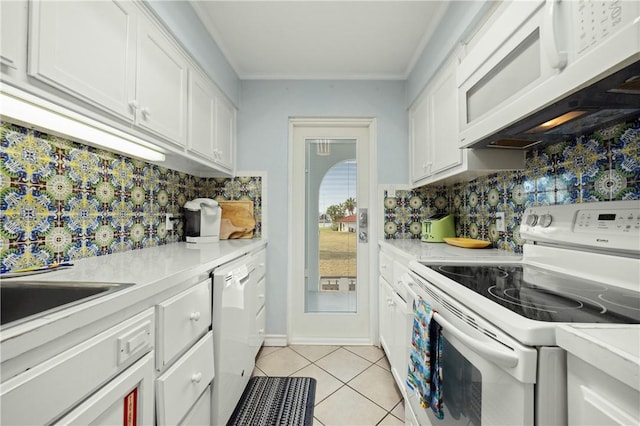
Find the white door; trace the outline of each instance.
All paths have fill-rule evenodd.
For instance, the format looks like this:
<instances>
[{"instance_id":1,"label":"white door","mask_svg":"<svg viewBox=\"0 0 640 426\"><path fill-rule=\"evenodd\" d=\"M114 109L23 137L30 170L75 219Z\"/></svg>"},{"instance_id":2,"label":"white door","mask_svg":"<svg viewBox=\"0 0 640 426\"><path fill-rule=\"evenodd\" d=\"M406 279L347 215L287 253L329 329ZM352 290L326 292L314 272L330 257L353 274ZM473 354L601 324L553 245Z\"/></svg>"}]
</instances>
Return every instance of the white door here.
<instances>
[{"instance_id":1,"label":"white door","mask_svg":"<svg viewBox=\"0 0 640 426\"><path fill-rule=\"evenodd\" d=\"M375 229L370 216L370 201L375 195L373 186L375 167L370 166L375 120L291 119L290 124L290 218L290 288L289 339L291 343L368 343L372 342L370 298L377 288L377 281L370 281L371 230ZM336 186L335 181L341 176L344 182Z\"/></svg>"}]
</instances>

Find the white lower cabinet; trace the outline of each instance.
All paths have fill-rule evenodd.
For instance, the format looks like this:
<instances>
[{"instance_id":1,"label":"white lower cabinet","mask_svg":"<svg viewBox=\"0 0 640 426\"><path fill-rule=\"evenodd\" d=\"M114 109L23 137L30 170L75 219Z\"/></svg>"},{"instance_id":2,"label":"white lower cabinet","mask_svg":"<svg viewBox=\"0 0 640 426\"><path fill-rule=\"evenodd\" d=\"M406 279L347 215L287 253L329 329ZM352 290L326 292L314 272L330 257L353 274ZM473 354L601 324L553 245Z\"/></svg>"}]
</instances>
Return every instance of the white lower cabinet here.
<instances>
[{"instance_id":1,"label":"white lower cabinet","mask_svg":"<svg viewBox=\"0 0 640 426\"><path fill-rule=\"evenodd\" d=\"M380 342L386 354L391 367L391 372L404 397L405 393L405 378L406 378L411 329L411 308L407 302L411 300L411 292L401 278L408 270L408 260L393 255L392 253L380 251L379 304L379 324Z\"/></svg>"},{"instance_id":2,"label":"white lower cabinet","mask_svg":"<svg viewBox=\"0 0 640 426\"><path fill-rule=\"evenodd\" d=\"M406 375L406 368L407 362L406 358L407 342L404 335L408 335L408 331L405 312L406 308L406 303L385 279L380 278L380 340L391 367L392 374L400 390L404 393L404 378Z\"/></svg>"},{"instance_id":3,"label":"white lower cabinet","mask_svg":"<svg viewBox=\"0 0 640 426\"><path fill-rule=\"evenodd\" d=\"M157 424L162 425L172 425L179 424L209 386L214 378L213 335L211 331L201 339L183 356L177 361L164 373L157 379L156 385Z\"/></svg>"},{"instance_id":4,"label":"white lower cabinet","mask_svg":"<svg viewBox=\"0 0 640 426\"><path fill-rule=\"evenodd\" d=\"M143 425L153 425L153 379L154 375L153 360L153 353L149 353L65 416L55 423L61 425L115 425L122 424L126 426Z\"/></svg>"},{"instance_id":5,"label":"white lower cabinet","mask_svg":"<svg viewBox=\"0 0 640 426\"><path fill-rule=\"evenodd\" d=\"M67 414L81 418L99 417L104 413L120 410L124 417L124 403L119 407L109 408L120 396L125 397L135 388L136 396L132 413L137 416L136 424L152 424L152 404L146 394L153 395L148 366L144 361L128 370L126 369L153 349L154 343L154 309L149 309L103 332L0 384L0 396L1 406L0 423L4 425L24 425L47 424L54 422ZM76 412L69 412L90 395L93 402ZM128 383L115 391L106 387L118 387L121 381ZM152 356L148 355L143 360Z\"/></svg>"},{"instance_id":6,"label":"white lower cabinet","mask_svg":"<svg viewBox=\"0 0 640 426\"><path fill-rule=\"evenodd\" d=\"M155 388L156 412L156 421L158 425L172 425L181 424L198 403L206 406L198 409L211 412L211 399L200 400L204 392L209 389L214 378L214 347L212 326L212 305L211 278L208 278L157 305L157 329L158 351L156 358L156 368L158 375ZM193 413L197 418L202 415Z\"/></svg>"}]
</instances>

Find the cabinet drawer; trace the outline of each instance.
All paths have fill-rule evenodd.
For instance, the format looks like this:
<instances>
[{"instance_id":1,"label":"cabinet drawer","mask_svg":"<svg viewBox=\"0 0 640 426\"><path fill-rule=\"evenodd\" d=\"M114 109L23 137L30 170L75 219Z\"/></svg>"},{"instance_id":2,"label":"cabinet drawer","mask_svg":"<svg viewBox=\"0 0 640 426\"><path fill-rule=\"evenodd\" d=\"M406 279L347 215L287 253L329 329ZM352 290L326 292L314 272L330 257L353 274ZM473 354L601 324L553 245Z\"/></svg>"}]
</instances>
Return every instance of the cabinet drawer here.
<instances>
[{"instance_id":1,"label":"cabinet drawer","mask_svg":"<svg viewBox=\"0 0 640 426\"><path fill-rule=\"evenodd\" d=\"M0 402L2 406L0 423L6 425L21 425L48 424L66 412L99 387L153 348L153 309L150 309L64 352L5 382L0 385Z\"/></svg>"},{"instance_id":2,"label":"cabinet drawer","mask_svg":"<svg viewBox=\"0 0 640 426\"><path fill-rule=\"evenodd\" d=\"M211 384L205 391L181 423L184 426L197 426L210 425L212 424L211 409Z\"/></svg>"},{"instance_id":3,"label":"cabinet drawer","mask_svg":"<svg viewBox=\"0 0 640 426\"><path fill-rule=\"evenodd\" d=\"M156 367L159 371L206 332L211 324L211 281L208 279L158 305L158 341Z\"/></svg>"},{"instance_id":4,"label":"cabinet drawer","mask_svg":"<svg viewBox=\"0 0 640 426\"><path fill-rule=\"evenodd\" d=\"M393 261L391 257L385 253L381 251L379 257L379 262L380 262L379 266L380 274L387 282L391 283L393 279Z\"/></svg>"},{"instance_id":5,"label":"cabinet drawer","mask_svg":"<svg viewBox=\"0 0 640 426\"><path fill-rule=\"evenodd\" d=\"M256 286L256 299L255 311L256 315L260 309L265 305L266 289L266 280L263 276L258 282Z\"/></svg>"},{"instance_id":6,"label":"cabinet drawer","mask_svg":"<svg viewBox=\"0 0 640 426\"><path fill-rule=\"evenodd\" d=\"M209 385L214 377L213 335L211 331L201 339L182 357L156 380L156 400L158 425L174 425L179 423Z\"/></svg>"}]
</instances>

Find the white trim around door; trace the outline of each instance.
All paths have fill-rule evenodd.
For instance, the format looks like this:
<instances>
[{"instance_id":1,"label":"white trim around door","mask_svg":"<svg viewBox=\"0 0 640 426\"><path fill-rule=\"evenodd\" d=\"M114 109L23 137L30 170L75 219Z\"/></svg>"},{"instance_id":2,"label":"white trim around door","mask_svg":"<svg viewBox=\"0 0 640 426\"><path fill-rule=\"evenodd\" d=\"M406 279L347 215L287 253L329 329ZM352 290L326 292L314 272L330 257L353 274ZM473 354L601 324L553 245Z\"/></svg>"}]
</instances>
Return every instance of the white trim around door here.
<instances>
[{"instance_id":1,"label":"white trim around door","mask_svg":"<svg viewBox=\"0 0 640 426\"><path fill-rule=\"evenodd\" d=\"M371 117L357 118L289 118L289 129L288 212L289 223L288 236L288 252L289 266L287 270L287 322L288 344L337 344L341 345L378 344L378 327L377 242L379 236L378 211L376 206L380 204L377 181L377 120ZM300 164L294 153L294 145L295 135L306 134L314 134L318 137L334 137L338 134L348 138L350 134L364 134L368 150L366 164L361 165L367 169L366 204L357 207L368 207L368 244L362 244L366 282L368 293L361 303L368 304L364 320L357 327L355 323L348 325L350 318L346 315L332 314L304 314L314 316L315 320L328 322L327 330L336 330L336 325L345 320L345 332L304 334L293 322L300 321L300 312L295 310L304 309L296 298L294 283L304 281L304 215L296 211L295 200L304 195L304 189L300 189L300 182L294 181L300 172Z\"/></svg>"}]
</instances>

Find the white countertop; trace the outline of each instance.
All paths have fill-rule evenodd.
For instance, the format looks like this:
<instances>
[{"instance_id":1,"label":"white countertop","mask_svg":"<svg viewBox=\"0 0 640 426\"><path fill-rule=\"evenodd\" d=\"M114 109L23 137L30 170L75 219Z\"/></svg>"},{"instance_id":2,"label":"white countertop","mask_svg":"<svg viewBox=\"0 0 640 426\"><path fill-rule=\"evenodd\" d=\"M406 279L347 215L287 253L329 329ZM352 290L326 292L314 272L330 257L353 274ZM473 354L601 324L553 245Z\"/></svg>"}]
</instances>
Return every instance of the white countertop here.
<instances>
[{"instance_id":1,"label":"white countertop","mask_svg":"<svg viewBox=\"0 0 640 426\"><path fill-rule=\"evenodd\" d=\"M74 267L67 269L12 279L3 279L9 281L61 281L129 283L133 285L109 294L3 329L0 334L0 342L3 362L69 333L86 325L128 309L142 309L153 305L153 298L178 286L192 285L208 277L211 270L244 254L258 249L266 245L266 240L258 239L238 239L205 244L178 243L73 261Z\"/></svg>"},{"instance_id":2,"label":"white countertop","mask_svg":"<svg viewBox=\"0 0 640 426\"><path fill-rule=\"evenodd\" d=\"M640 324L565 324L559 326L556 331L557 344L568 352L637 390L640 390Z\"/></svg>"},{"instance_id":3,"label":"white countertop","mask_svg":"<svg viewBox=\"0 0 640 426\"><path fill-rule=\"evenodd\" d=\"M480 260L494 262L516 262L521 260L521 255L502 250L492 248L476 249L470 249L453 246L445 243L433 243L423 242L419 240L379 240L380 247L394 251L413 260L422 261L442 260L453 261L475 261Z\"/></svg>"}]
</instances>

